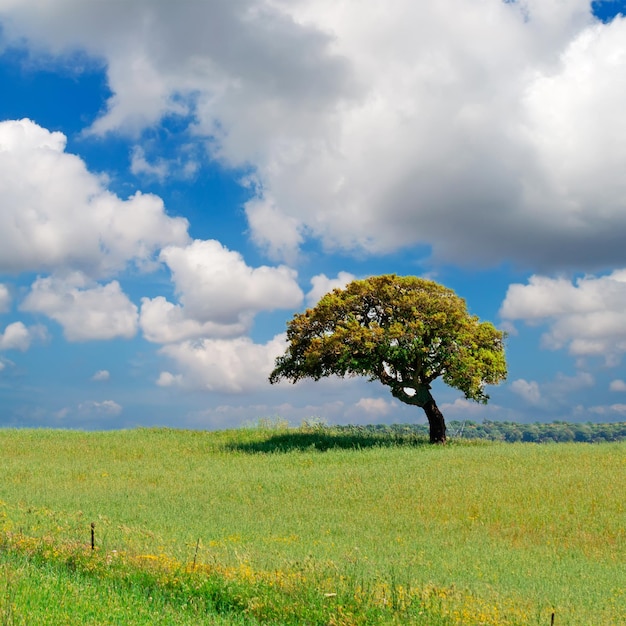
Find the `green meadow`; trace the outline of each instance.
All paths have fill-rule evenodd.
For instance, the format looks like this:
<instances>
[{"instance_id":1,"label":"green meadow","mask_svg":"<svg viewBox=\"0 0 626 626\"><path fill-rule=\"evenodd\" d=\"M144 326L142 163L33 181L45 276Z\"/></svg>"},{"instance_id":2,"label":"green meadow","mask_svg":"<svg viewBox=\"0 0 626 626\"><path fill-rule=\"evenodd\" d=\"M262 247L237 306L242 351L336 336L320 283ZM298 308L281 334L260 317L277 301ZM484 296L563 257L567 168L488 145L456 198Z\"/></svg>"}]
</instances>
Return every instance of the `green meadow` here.
<instances>
[{"instance_id":1,"label":"green meadow","mask_svg":"<svg viewBox=\"0 0 626 626\"><path fill-rule=\"evenodd\" d=\"M593 625L626 624L626 443L515 444L454 440L445 446L431 446L415 436L368 433L305 425L297 429L269 423L259 427L217 432L146 429L105 432L0 429L0 624L219 624L384 624Z\"/></svg>"}]
</instances>

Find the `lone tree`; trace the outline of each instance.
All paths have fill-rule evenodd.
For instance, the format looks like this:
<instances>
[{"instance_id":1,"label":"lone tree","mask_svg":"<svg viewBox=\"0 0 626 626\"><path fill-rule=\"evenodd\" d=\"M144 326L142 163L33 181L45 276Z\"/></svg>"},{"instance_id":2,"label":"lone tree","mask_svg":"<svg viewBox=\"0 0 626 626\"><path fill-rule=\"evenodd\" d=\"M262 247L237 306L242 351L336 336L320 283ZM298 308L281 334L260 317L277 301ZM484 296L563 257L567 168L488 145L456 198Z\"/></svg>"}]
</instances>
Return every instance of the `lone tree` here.
<instances>
[{"instance_id":1,"label":"lone tree","mask_svg":"<svg viewBox=\"0 0 626 626\"><path fill-rule=\"evenodd\" d=\"M294 382L307 377L317 380L330 375L366 376L389 387L393 396L405 403L422 407L428 419L431 443L446 443L445 420L430 392L432 382L440 376L446 384L461 390L469 400L485 403L490 399L484 390L485 384L496 384L505 379L507 375L503 341L505 334L488 322L481 322L467 311L465 301L451 290L432 281L410 276L382 275L352 282L343 289L336 289L324 296L315 307L294 316L287 326L288 347L285 354L276 359L275 368L269 378L272 384L284 379Z\"/></svg>"}]
</instances>

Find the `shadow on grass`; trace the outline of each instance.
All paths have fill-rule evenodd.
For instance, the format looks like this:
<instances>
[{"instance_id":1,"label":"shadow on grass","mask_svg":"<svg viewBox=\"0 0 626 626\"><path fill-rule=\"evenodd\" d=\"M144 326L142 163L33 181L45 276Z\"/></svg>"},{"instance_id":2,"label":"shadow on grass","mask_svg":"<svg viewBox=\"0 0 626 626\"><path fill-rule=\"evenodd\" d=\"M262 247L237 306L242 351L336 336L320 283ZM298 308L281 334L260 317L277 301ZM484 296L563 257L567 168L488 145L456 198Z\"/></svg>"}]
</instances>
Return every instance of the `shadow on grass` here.
<instances>
[{"instance_id":1,"label":"shadow on grass","mask_svg":"<svg viewBox=\"0 0 626 626\"><path fill-rule=\"evenodd\" d=\"M294 451L317 451L322 452L338 449L350 449L355 450L379 447L418 447L429 446L428 438L413 434L379 433L362 432L353 430L346 432L338 430L324 428L307 431L298 430L267 433L267 437L251 442L232 442L226 445L226 450L252 453L284 453Z\"/></svg>"}]
</instances>

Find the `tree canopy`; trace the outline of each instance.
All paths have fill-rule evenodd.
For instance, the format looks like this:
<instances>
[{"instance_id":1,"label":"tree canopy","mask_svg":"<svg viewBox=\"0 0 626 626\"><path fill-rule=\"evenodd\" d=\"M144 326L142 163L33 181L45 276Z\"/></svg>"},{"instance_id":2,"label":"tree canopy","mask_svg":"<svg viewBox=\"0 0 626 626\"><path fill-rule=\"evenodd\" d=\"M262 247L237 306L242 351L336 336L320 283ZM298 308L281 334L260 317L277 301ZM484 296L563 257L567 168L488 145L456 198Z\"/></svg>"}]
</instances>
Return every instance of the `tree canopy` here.
<instances>
[{"instance_id":1,"label":"tree canopy","mask_svg":"<svg viewBox=\"0 0 626 626\"><path fill-rule=\"evenodd\" d=\"M484 386L498 383L506 378L506 362L504 350L504 333L488 322L481 322L467 311L465 301L451 290L435 282L411 276L382 275L354 281L342 289L336 289L324 296L315 307L294 316L287 326L288 347L285 354L276 359L275 368L270 376L271 384L283 379L294 382L307 377L317 380L330 375L347 376L365 376L389 387L393 396L405 403L422 407L429 421L431 442L446 442L445 421L430 392L432 382L439 377L447 384L462 391L466 398L485 404L489 398Z\"/></svg>"}]
</instances>

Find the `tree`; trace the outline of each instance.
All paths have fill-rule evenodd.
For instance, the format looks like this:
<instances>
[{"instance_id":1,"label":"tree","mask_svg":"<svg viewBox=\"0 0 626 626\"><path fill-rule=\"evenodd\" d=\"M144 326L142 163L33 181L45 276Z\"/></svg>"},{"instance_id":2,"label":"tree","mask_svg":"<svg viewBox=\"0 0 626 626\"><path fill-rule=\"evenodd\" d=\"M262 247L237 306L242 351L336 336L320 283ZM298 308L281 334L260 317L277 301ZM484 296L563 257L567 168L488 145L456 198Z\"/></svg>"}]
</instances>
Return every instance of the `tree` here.
<instances>
[{"instance_id":1,"label":"tree","mask_svg":"<svg viewBox=\"0 0 626 626\"><path fill-rule=\"evenodd\" d=\"M462 391L466 398L485 404L489 397L484 390L486 384L496 384L506 378L506 364L503 341L505 334L488 322L481 322L467 311L465 301L449 289L432 281L410 276L382 275L352 282L343 289L336 289L324 296L315 307L294 316L287 326L288 347L284 355L278 357L270 377L271 384L284 379L294 382L307 377L317 380L330 375L347 376L366 376L389 387L393 396L405 403L421 407L428 418L431 443L444 443L446 439L445 420L430 392L432 382L439 377L447 384Z\"/></svg>"}]
</instances>

